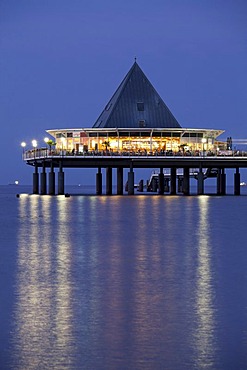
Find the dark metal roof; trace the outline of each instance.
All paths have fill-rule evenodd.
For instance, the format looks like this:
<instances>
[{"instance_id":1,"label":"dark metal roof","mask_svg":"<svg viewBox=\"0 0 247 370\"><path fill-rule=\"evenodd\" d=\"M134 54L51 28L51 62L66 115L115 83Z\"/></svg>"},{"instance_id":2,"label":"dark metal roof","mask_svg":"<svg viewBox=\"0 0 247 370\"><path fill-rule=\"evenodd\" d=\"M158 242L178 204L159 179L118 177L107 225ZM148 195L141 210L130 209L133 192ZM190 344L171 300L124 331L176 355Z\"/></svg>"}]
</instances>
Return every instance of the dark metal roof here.
<instances>
[{"instance_id":1,"label":"dark metal roof","mask_svg":"<svg viewBox=\"0 0 247 370\"><path fill-rule=\"evenodd\" d=\"M181 127L178 122L154 88L139 66L135 61L133 65L114 94L97 120L93 126L93 128L138 128L142 127L151 128L177 128Z\"/></svg>"}]
</instances>

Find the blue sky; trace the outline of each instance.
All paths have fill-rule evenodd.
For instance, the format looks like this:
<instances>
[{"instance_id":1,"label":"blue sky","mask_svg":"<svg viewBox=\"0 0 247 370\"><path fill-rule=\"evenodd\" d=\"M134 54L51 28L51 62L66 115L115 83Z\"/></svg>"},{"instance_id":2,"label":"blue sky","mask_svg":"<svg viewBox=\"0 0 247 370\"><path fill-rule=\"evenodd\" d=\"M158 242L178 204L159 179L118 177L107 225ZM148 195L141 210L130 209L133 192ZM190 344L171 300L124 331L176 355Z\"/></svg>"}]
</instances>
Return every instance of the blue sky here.
<instances>
[{"instance_id":1,"label":"blue sky","mask_svg":"<svg viewBox=\"0 0 247 370\"><path fill-rule=\"evenodd\" d=\"M2 134L2 151L0 184L6 184L17 179L24 185L32 182L32 170L22 162L20 144L23 140L29 143L35 138L41 143L45 135L45 130L53 128L91 127L137 57L137 62L182 126L226 129L225 137L247 139L247 2L239 0L152 0L128 0L122 1L114 0L46 0L0 0L0 118ZM68 182L74 183L83 182L78 172L73 172Z\"/></svg>"}]
</instances>

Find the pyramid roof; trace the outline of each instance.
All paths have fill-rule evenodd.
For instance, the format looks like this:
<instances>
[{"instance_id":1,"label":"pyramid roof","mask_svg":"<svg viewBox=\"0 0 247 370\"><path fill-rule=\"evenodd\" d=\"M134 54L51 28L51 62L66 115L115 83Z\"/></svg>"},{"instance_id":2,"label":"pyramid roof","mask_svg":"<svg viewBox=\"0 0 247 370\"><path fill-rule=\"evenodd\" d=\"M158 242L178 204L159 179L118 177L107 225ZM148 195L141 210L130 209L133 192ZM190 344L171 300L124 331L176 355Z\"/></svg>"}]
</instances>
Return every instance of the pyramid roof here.
<instances>
[{"instance_id":1,"label":"pyramid roof","mask_svg":"<svg viewBox=\"0 0 247 370\"><path fill-rule=\"evenodd\" d=\"M142 127L151 128L180 128L180 125L167 106L157 92L135 60L133 65L102 112L93 126L93 128L138 128Z\"/></svg>"}]
</instances>

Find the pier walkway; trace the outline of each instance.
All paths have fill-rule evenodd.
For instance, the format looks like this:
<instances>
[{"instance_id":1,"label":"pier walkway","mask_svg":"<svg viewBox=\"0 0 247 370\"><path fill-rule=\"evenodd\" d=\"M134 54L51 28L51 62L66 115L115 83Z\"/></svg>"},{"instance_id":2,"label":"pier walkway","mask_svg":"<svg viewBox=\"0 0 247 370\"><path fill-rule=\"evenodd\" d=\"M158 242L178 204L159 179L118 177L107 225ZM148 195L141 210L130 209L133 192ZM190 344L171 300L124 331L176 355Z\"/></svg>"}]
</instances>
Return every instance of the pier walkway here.
<instances>
[{"instance_id":1,"label":"pier walkway","mask_svg":"<svg viewBox=\"0 0 247 370\"><path fill-rule=\"evenodd\" d=\"M23 153L23 159L29 165L34 166L33 181L33 194L55 194L55 169L58 168L57 174L58 194L64 194L64 169L69 168L97 168L96 179L96 194L102 194L102 169L106 170L106 195L112 195L112 172L113 168L117 168L117 194L123 194L123 169L128 169L128 195L134 194L134 169L155 168L159 168L159 184L158 193L163 194L167 192L172 195L177 194L178 190L177 177L178 168L183 173L181 185L181 175L179 188L182 189L182 193L186 195L190 195L190 177L191 169L198 169L196 178L197 180L197 195L204 194L205 169L213 171L217 180L216 183L216 194L222 195L226 195L226 169L235 169L234 178L234 195L240 195L240 168L247 168L247 152L231 152L230 156L227 151L223 154L219 155L208 155L204 152L197 156L189 155L181 155L181 153L175 153L171 156L166 153L148 153L128 152L120 153L112 151L97 153L95 151L83 153L73 153L65 151L50 151L47 149L40 149L30 150ZM165 181L164 173L164 169L168 169L170 174L168 181ZM50 182L47 185L47 169L49 169L48 177ZM41 168L41 172L39 174L39 168Z\"/></svg>"}]
</instances>

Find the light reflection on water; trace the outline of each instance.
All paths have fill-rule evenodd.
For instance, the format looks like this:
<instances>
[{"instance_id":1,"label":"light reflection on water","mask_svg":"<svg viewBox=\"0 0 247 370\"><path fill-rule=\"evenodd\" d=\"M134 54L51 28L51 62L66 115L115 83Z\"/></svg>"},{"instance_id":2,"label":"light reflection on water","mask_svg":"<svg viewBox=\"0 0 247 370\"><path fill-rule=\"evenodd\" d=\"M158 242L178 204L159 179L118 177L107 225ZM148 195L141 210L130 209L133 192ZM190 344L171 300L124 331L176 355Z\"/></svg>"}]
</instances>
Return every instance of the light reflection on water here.
<instances>
[{"instance_id":1,"label":"light reflection on water","mask_svg":"<svg viewBox=\"0 0 247 370\"><path fill-rule=\"evenodd\" d=\"M222 308L215 297L220 294L215 272L219 257L214 258L217 252L222 259L221 251L214 244L220 234L210 220L217 209L217 197L213 206L211 197L150 197L146 196L130 197L97 197L91 196L70 198L42 196L31 196L19 198L18 265L12 339L12 364L15 369L221 369L228 369L225 365L221 367L222 358L226 359L228 355L222 341L221 318L219 312ZM243 325L239 342L243 346L246 341L246 311L239 310ZM242 354L238 364L243 364L246 357ZM221 289L225 287L222 281Z\"/></svg>"},{"instance_id":2,"label":"light reflection on water","mask_svg":"<svg viewBox=\"0 0 247 370\"><path fill-rule=\"evenodd\" d=\"M43 233L38 224L46 222L46 216L49 217L49 205L45 206L45 202L49 202L49 198L44 199L41 205L41 211L39 197L34 196L30 198L25 197L21 202L19 208L21 223L19 234L19 249L17 285L16 318L15 338L16 350L18 354L18 363L14 364L17 367L29 369L37 368L42 365L45 360L45 354L51 349L51 341L47 338L47 334L52 332L50 316L52 303L52 285L48 282L52 279L51 268L51 246L49 241L51 236L50 228L46 227ZM47 208L48 214L44 213Z\"/></svg>"},{"instance_id":3,"label":"light reflection on water","mask_svg":"<svg viewBox=\"0 0 247 370\"><path fill-rule=\"evenodd\" d=\"M213 299L215 294L214 293L213 281L215 278L212 271L211 260L212 256L211 249L214 241L210 239L211 234L209 228L209 214L208 209L209 205L208 201L208 197L204 196L199 198L200 209L197 236L198 240L197 242L198 248L197 281L196 299L195 301L196 305L195 310L198 318L196 331L194 336L197 351L196 362L196 367L198 368L211 369L215 360L215 353L217 350L216 344L215 321L215 309Z\"/></svg>"}]
</instances>

